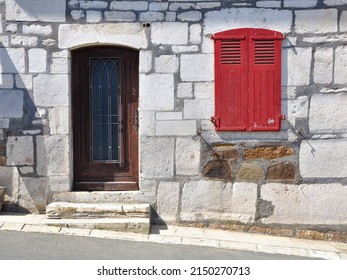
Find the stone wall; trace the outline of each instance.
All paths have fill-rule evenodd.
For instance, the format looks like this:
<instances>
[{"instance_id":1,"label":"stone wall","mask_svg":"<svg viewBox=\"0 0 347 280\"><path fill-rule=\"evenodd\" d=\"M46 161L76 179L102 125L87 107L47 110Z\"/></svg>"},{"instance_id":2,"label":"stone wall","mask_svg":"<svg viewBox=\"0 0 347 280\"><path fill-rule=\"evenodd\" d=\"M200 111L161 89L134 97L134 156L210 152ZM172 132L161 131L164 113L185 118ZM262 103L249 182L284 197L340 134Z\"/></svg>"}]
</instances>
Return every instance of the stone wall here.
<instances>
[{"instance_id":1,"label":"stone wall","mask_svg":"<svg viewBox=\"0 0 347 280\"><path fill-rule=\"evenodd\" d=\"M137 48L140 53L140 190L136 192L109 194L104 200L150 202L157 213L156 221L173 222L196 222L269 226L310 227L346 230L347 222L347 109L347 0L271 0L249 1L245 0L211 1L182 0L154 1L5 0L0 2L0 57L1 61L0 98L0 185L7 186L6 208L34 212L43 212L52 194L63 201L65 192L71 190L72 177L70 79L70 50L86 45L107 44ZM212 33L240 27L256 27L272 29L286 34L282 49L282 114L286 116L280 132L216 132L210 119L214 112L214 54Z\"/></svg>"}]
</instances>

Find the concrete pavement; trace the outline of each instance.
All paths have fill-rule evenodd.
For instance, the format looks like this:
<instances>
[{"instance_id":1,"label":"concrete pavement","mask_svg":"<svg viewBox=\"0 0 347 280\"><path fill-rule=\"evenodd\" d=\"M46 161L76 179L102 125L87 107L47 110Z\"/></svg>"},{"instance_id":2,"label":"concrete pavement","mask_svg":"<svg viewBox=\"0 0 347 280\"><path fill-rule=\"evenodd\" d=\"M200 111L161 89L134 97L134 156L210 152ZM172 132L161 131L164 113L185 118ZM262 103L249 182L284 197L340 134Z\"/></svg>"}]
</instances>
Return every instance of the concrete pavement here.
<instances>
[{"instance_id":1,"label":"concrete pavement","mask_svg":"<svg viewBox=\"0 0 347 280\"><path fill-rule=\"evenodd\" d=\"M298 260L313 259L304 257L275 254L268 254L257 252L224 249L218 248L187 245L168 244L148 242L142 242L113 239L108 239L66 235L51 234L31 232L7 231L0 231L0 260Z\"/></svg>"},{"instance_id":2,"label":"concrete pavement","mask_svg":"<svg viewBox=\"0 0 347 280\"><path fill-rule=\"evenodd\" d=\"M47 219L45 215L36 215L30 214L26 215L14 213L6 213L2 212L0 215L0 231L16 231L46 233L94 237L98 238L161 243L171 244L192 245L204 246L227 249L238 250L262 253L287 255L314 258L333 259L347 259L347 244L334 242L310 240L285 237L281 237L250 233L245 233L211 229L173 226L161 227L163 226L152 226L150 235L141 234L117 232L105 230L68 228L51 226L46 226Z\"/></svg>"}]
</instances>

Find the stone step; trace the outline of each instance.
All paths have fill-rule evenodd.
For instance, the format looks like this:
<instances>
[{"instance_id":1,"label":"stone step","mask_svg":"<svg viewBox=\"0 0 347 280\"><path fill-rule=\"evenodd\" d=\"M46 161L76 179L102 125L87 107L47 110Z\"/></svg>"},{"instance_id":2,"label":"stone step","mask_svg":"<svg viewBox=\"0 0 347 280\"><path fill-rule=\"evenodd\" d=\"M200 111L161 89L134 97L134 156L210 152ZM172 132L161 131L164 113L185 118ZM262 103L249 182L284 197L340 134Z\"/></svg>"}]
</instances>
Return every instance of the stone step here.
<instances>
[{"instance_id":1,"label":"stone step","mask_svg":"<svg viewBox=\"0 0 347 280\"><path fill-rule=\"evenodd\" d=\"M61 202L84 203L116 203L120 204L124 203L131 204L148 204L155 203L156 200L153 193L146 193L139 191L94 191L90 192L82 191L71 191L69 192L56 192L52 193L50 199L49 197L49 202Z\"/></svg>"},{"instance_id":2,"label":"stone step","mask_svg":"<svg viewBox=\"0 0 347 280\"><path fill-rule=\"evenodd\" d=\"M125 218L145 218L150 219L151 213L151 208L149 204L132 204L110 203L85 203L63 202L53 202L46 206L46 212L47 218L52 219L86 219L109 218L118 219Z\"/></svg>"},{"instance_id":3,"label":"stone step","mask_svg":"<svg viewBox=\"0 0 347 280\"><path fill-rule=\"evenodd\" d=\"M150 230L150 218L131 218L108 218L86 219L48 219L43 223L49 226L53 226L70 228L83 229L95 229L116 231L125 232L140 233L145 234L149 234Z\"/></svg>"}]
</instances>

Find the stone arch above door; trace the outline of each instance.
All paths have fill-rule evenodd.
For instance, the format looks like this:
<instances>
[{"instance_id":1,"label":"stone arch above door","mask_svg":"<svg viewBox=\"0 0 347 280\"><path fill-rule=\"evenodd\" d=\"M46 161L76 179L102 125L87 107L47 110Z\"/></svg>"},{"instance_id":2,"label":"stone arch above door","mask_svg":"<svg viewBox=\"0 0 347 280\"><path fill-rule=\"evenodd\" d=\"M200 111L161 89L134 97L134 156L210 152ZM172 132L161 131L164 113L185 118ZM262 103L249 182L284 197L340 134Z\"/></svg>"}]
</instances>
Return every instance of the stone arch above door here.
<instances>
[{"instance_id":1,"label":"stone arch above door","mask_svg":"<svg viewBox=\"0 0 347 280\"><path fill-rule=\"evenodd\" d=\"M148 44L145 28L139 23L107 23L105 24L87 24L83 25L77 24L63 24L59 26L59 32L58 36L59 44L59 48L75 49L80 47L94 45L114 45L134 48L137 49L142 49L147 48Z\"/></svg>"}]
</instances>

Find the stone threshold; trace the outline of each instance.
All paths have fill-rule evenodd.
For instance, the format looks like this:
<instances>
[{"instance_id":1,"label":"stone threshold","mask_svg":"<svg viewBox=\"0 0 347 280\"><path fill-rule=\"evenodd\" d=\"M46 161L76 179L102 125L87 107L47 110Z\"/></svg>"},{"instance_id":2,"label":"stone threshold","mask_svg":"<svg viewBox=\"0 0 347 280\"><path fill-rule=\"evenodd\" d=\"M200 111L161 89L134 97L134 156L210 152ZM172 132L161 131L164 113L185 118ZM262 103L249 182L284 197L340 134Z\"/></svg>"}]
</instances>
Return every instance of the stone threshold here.
<instances>
[{"instance_id":1,"label":"stone threshold","mask_svg":"<svg viewBox=\"0 0 347 280\"><path fill-rule=\"evenodd\" d=\"M72 219L84 218L88 219L103 218L123 218L127 217L146 218L150 218L151 209L149 204L137 204L103 203L83 203L61 202L53 202L46 206L46 214L48 218L57 219L63 218Z\"/></svg>"},{"instance_id":2,"label":"stone threshold","mask_svg":"<svg viewBox=\"0 0 347 280\"><path fill-rule=\"evenodd\" d=\"M148 233L150 229L150 223L149 218L98 218L96 219L57 219L55 220L49 219L44 222L44 225L58 227L62 228L87 229L95 229L106 230L127 232L142 233Z\"/></svg>"},{"instance_id":3,"label":"stone threshold","mask_svg":"<svg viewBox=\"0 0 347 280\"><path fill-rule=\"evenodd\" d=\"M189 227L175 226L151 226L151 230L149 234L126 232L119 232L111 230L89 229L71 228L48 225L46 216L30 214L28 215L22 215L10 213L0 213L0 231L6 230L13 231L47 233L71 235L110 239L116 239L143 242L165 243L204 246L227 249L249 251L266 253L292 255L305 257L329 259L343 259L347 260L347 244L343 243L315 240L300 239L292 237L285 237L271 236L257 233L241 232L236 232L214 229Z\"/></svg>"}]
</instances>

